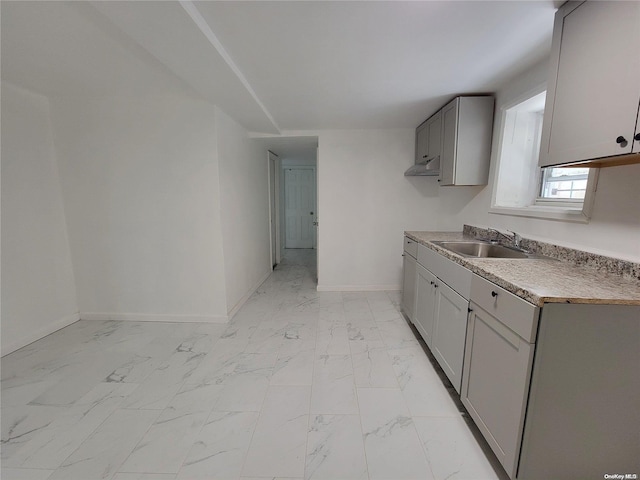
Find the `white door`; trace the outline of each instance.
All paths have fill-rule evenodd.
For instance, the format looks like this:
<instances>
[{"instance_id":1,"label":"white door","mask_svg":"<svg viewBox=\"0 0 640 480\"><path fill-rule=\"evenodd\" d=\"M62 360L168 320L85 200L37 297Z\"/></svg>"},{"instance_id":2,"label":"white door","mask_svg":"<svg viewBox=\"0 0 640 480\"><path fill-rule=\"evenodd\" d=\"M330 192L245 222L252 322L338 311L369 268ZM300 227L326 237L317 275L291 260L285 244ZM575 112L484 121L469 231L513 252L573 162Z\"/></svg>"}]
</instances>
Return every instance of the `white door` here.
<instances>
[{"instance_id":1,"label":"white door","mask_svg":"<svg viewBox=\"0 0 640 480\"><path fill-rule=\"evenodd\" d=\"M293 167L285 169L285 248L314 248L314 224L316 214L315 201L315 172L313 168Z\"/></svg>"}]
</instances>

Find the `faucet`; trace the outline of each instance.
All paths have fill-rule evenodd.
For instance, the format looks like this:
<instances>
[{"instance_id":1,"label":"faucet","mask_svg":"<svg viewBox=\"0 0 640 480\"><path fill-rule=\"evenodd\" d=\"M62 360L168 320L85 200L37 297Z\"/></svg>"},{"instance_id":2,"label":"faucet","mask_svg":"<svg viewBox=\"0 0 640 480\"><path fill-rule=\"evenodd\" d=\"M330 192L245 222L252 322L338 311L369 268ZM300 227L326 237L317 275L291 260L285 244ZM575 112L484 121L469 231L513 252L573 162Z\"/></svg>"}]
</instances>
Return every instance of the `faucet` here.
<instances>
[{"instance_id":1,"label":"faucet","mask_svg":"<svg viewBox=\"0 0 640 480\"><path fill-rule=\"evenodd\" d=\"M505 230L513 235L510 236L496 229L490 228L486 230L490 233L492 232L497 234L496 238L492 241L497 242L497 236L499 235L506 239L510 241L515 248L520 248L520 244L522 237L517 233L513 231Z\"/></svg>"}]
</instances>

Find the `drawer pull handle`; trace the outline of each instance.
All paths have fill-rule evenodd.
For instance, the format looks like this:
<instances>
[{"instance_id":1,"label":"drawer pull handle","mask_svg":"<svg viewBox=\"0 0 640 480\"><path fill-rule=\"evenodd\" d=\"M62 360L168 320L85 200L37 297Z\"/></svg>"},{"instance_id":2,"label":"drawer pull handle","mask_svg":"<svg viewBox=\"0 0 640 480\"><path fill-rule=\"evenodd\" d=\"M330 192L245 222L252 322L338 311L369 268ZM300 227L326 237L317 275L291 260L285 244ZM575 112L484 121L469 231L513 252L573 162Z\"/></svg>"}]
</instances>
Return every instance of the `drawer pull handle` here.
<instances>
[{"instance_id":1,"label":"drawer pull handle","mask_svg":"<svg viewBox=\"0 0 640 480\"><path fill-rule=\"evenodd\" d=\"M436 283L434 281L430 281L430 284L433 285Z\"/></svg>"},{"instance_id":2,"label":"drawer pull handle","mask_svg":"<svg viewBox=\"0 0 640 480\"><path fill-rule=\"evenodd\" d=\"M491 292L492 297L497 297L498 295L498 293L494 291Z\"/></svg>"},{"instance_id":3,"label":"drawer pull handle","mask_svg":"<svg viewBox=\"0 0 640 480\"><path fill-rule=\"evenodd\" d=\"M438 288L438 284L436 284L438 283L434 284L434 288Z\"/></svg>"}]
</instances>

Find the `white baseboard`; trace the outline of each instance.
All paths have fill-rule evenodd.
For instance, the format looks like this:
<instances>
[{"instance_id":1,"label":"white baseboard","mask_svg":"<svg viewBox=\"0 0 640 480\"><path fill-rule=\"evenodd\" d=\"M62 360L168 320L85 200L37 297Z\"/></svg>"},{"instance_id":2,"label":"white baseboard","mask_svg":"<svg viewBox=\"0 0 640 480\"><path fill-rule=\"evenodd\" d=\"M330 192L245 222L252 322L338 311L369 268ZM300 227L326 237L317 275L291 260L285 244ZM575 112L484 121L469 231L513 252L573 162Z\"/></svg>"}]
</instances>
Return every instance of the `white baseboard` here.
<instances>
[{"instance_id":1,"label":"white baseboard","mask_svg":"<svg viewBox=\"0 0 640 480\"><path fill-rule=\"evenodd\" d=\"M258 288L262 285L272 273L272 270L270 270L244 295L228 313L228 319L231 320L237 313Z\"/></svg>"},{"instance_id":2,"label":"white baseboard","mask_svg":"<svg viewBox=\"0 0 640 480\"><path fill-rule=\"evenodd\" d=\"M4 356L32 343L63 328L64 328L76 322L80 319L79 313L76 313L63 317L57 321L42 328L29 333L29 334L22 338L7 345L2 347L2 351L1 355Z\"/></svg>"},{"instance_id":3,"label":"white baseboard","mask_svg":"<svg viewBox=\"0 0 640 480\"><path fill-rule=\"evenodd\" d=\"M80 312L80 319L84 320L93 321L115 320L122 321L160 322L198 323L228 323L228 317L223 315L190 315L168 314L153 314L131 313L99 312Z\"/></svg>"},{"instance_id":4,"label":"white baseboard","mask_svg":"<svg viewBox=\"0 0 640 480\"><path fill-rule=\"evenodd\" d=\"M322 292L355 292L378 291L401 291L401 285L320 285L320 283L317 287L317 291Z\"/></svg>"}]
</instances>

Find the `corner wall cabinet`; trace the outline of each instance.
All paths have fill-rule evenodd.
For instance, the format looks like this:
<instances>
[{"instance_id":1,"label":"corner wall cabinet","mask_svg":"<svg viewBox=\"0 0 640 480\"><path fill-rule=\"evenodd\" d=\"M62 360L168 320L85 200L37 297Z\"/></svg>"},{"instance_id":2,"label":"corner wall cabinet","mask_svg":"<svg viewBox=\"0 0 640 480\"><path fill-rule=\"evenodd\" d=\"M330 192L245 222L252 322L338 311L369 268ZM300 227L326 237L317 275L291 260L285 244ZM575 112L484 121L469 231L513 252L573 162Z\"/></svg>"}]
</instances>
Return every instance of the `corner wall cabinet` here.
<instances>
[{"instance_id":1,"label":"corner wall cabinet","mask_svg":"<svg viewBox=\"0 0 640 480\"><path fill-rule=\"evenodd\" d=\"M439 175L438 183L444 186L467 185L487 185L490 159L493 122L494 98L490 96L458 96L417 127L416 131L415 164L428 163L429 175Z\"/></svg>"},{"instance_id":2,"label":"corner wall cabinet","mask_svg":"<svg viewBox=\"0 0 640 480\"><path fill-rule=\"evenodd\" d=\"M486 96L478 97L457 97L445 106L442 110L442 142L440 162L441 173L439 179L441 186L472 185L486 185L488 180L493 123L494 98Z\"/></svg>"},{"instance_id":3,"label":"corner wall cabinet","mask_svg":"<svg viewBox=\"0 0 640 480\"><path fill-rule=\"evenodd\" d=\"M541 167L601 159L599 166L640 161L640 157L629 157L629 154L640 152L640 126L638 122L640 99L640 2L632 1L610 2L596 1L568 2L559 9L555 18L549 79L544 117L539 163Z\"/></svg>"}]
</instances>

